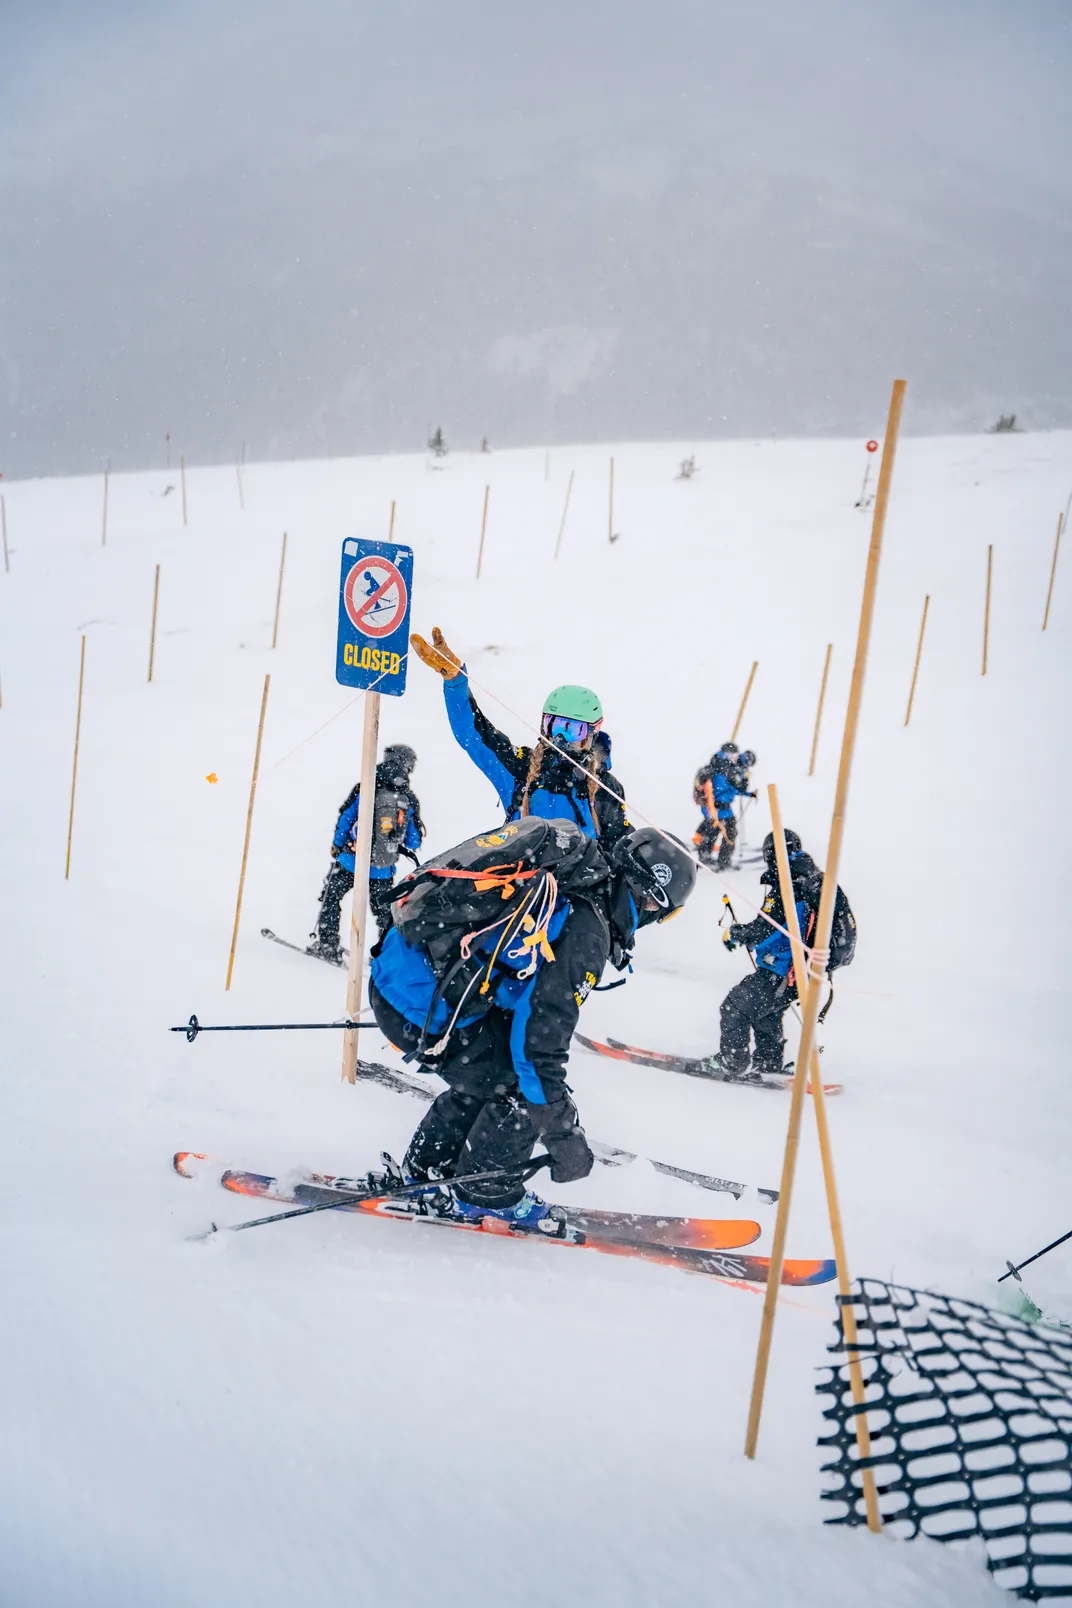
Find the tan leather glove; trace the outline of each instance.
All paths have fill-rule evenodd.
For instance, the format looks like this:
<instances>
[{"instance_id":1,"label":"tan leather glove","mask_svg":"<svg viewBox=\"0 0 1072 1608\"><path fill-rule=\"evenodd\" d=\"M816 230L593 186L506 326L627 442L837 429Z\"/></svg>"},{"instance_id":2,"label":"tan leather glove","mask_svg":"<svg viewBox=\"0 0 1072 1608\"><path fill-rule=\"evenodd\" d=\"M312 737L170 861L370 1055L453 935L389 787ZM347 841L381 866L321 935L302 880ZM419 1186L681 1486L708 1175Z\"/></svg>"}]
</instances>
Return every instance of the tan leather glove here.
<instances>
[{"instance_id":1,"label":"tan leather glove","mask_svg":"<svg viewBox=\"0 0 1072 1608\"><path fill-rule=\"evenodd\" d=\"M446 681L455 677L462 671L462 662L447 645L440 628L433 627L431 644L414 632L409 640L413 649L421 660L428 666L439 673Z\"/></svg>"}]
</instances>

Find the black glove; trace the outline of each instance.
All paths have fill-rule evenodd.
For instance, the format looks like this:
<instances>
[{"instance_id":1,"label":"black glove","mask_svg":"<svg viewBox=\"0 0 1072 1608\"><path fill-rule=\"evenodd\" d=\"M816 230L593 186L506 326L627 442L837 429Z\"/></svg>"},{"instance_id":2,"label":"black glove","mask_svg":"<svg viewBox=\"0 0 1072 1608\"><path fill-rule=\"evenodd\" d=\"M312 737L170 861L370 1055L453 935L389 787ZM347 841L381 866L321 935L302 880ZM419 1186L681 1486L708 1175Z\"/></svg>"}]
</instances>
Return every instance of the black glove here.
<instances>
[{"instance_id":1,"label":"black glove","mask_svg":"<svg viewBox=\"0 0 1072 1608\"><path fill-rule=\"evenodd\" d=\"M756 791L751 791L746 794L746 796L753 800L756 800L758 795Z\"/></svg>"},{"instance_id":2,"label":"black glove","mask_svg":"<svg viewBox=\"0 0 1072 1608\"><path fill-rule=\"evenodd\" d=\"M741 942L741 934L742 930L739 924L733 924L723 933L723 941L728 951L733 951Z\"/></svg>"},{"instance_id":3,"label":"black glove","mask_svg":"<svg viewBox=\"0 0 1072 1608\"><path fill-rule=\"evenodd\" d=\"M551 1158L550 1176L554 1182L567 1183L586 1177L592 1170L595 1159L580 1125L576 1108L568 1094L545 1105L527 1104L533 1127Z\"/></svg>"}]
</instances>

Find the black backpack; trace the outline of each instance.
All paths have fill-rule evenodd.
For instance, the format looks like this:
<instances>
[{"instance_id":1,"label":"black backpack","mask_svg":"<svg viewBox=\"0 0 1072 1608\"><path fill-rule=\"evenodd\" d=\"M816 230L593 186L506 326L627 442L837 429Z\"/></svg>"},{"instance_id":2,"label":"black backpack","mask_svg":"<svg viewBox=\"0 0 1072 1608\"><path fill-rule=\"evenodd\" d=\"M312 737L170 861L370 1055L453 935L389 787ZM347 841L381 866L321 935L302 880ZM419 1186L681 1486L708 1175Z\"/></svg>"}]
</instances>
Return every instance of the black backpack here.
<instances>
[{"instance_id":1,"label":"black backpack","mask_svg":"<svg viewBox=\"0 0 1072 1608\"><path fill-rule=\"evenodd\" d=\"M851 964L855 953L857 934L856 921L846 896L839 885L836 893L830 940L830 958L828 966L829 972Z\"/></svg>"}]
</instances>

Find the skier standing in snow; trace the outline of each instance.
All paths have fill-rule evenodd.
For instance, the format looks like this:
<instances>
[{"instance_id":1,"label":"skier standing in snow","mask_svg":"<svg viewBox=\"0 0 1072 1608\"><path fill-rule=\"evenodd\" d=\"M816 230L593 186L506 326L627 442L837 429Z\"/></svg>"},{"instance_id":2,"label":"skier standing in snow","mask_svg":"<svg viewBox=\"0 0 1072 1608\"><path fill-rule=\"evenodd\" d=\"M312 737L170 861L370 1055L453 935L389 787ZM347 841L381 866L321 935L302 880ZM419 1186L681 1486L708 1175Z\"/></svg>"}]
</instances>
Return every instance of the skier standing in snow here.
<instances>
[{"instance_id":1,"label":"skier standing in snow","mask_svg":"<svg viewBox=\"0 0 1072 1608\"><path fill-rule=\"evenodd\" d=\"M711 1066L721 1072L740 1079L782 1073L785 1040L781 1022L785 1012L798 996L790 942L782 930L787 923L779 882L773 833L767 834L762 847L767 866L759 881L770 888L760 914L750 924L732 924L723 936L728 951L742 945L754 952L754 971L730 989L720 1007L721 1030L719 1051L708 1059ZM801 937L807 946L815 927L824 878L794 831L786 830L785 837ZM850 963L855 949L855 922L847 901L839 888L831 938L830 971Z\"/></svg>"},{"instance_id":2,"label":"skier standing in snow","mask_svg":"<svg viewBox=\"0 0 1072 1608\"><path fill-rule=\"evenodd\" d=\"M587 1177L594 1162L565 1077L570 1044L581 1006L610 960L619 970L628 966L637 927L666 919L680 909L695 884L695 867L685 847L651 827L628 831L606 852L572 823L529 817L483 835L426 865L397 890L394 924L373 956L369 994L377 1022L392 1044L406 1048L450 1085L433 1103L410 1142L403 1166L407 1179L422 1182L493 1171L502 1175L450 1189L434 1182L426 1199L428 1211L476 1222L487 1215L542 1232L558 1232L555 1210L524 1188L524 1168L538 1140L546 1147L556 1183Z\"/></svg>"},{"instance_id":3,"label":"skier standing in snow","mask_svg":"<svg viewBox=\"0 0 1072 1608\"><path fill-rule=\"evenodd\" d=\"M541 736L535 747L516 746L484 716L470 690L465 666L449 648L438 627L433 628L431 644L415 633L410 642L421 660L442 675L448 719L457 740L496 789L508 821L532 816L573 820L587 836L597 839L608 852L630 828L624 805L624 788L610 770L610 738L602 731L603 709L598 696L588 688L572 685L559 686L546 698L541 721Z\"/></svg>"},{"instance_id":4,"label":"skier standing in snow","mask_svg":"<svg viewBox=\"0 0 1072 1608\"><path fill-rule=\"evenodd\" d=\"M702 862L721 870L729 867L737 838L737 820L732 806L738 796L755 797L749 790L749 770L755 762L755 755L750 751L740 755L736 744L731 741L724 744L700 770L694 779L693 800L702 808L703 818L693 838Z\"/></svg>"},{"instance_id":5,"label":"skier standing in snow","mask_svg":"<svg viewBox=\"0 0 1072 1608\"><path fill-rule=\"evenodd\" d=\"M389 745L376 771L375 815L369 882L369 905L382 937L391 921L390 903L397 860L402 854L418 865L417 853L425 835L419 801L410 786L410 777L417 760L416 752L406 744ZM354 888L355 850L360 802L360 782L352 790L340 809L331 851L334 862L325 879L320 898L320 915L307 952L341 965L340 914L342 899Z\"/></svg>"}]
</instances>

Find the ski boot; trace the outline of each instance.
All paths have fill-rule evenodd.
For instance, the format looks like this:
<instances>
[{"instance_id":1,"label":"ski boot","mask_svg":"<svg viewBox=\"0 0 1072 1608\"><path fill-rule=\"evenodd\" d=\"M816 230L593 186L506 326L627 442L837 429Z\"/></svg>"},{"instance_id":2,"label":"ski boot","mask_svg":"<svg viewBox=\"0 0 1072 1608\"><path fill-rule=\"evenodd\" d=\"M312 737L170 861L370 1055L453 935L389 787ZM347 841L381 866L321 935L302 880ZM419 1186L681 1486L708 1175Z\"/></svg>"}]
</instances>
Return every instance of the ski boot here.
<instances>
[{"instance_id":1,"label":"ski boot","mask_svg":"<svg viewBox=\"0 0 1072 1608\"><path fill-rule=\"evenodd\" d=\"M760 1083L765 1081L759 1072L746 1069L738 1072L723 1067L718 1052L703 1058L703 1063L710 1071L711 1075L725 1081L733 1083L749 1084Z\"/></svg>"},{"instance_id":2,"label":"ski boot","mask_svg":"<svg viewBox=\"0 0 1072 1608\"><path fill-rule=\"evenodd\" d=\"M490 1220L502 1223L507 1231L541 1234L551 1237L566 1237L567 1219L565 1211L562 1207L549 1204L530 1191L526 1191L521 1200L512 1206L496 1208L471 1203L460 1199L453 1189L447 1189L448 1209L443 1213L456 1221L476 1224Z\"/></svg>"},{"instance_id":3,"label":"ski boot","mask_svg":"<svg viewBox=\"0 0 1072 1608\"><path fill-rule=\"evenodd\" d=\"M305 951L308 955L319 958L340 967L344 965L344 961L341 948L337 941L334 945L321 942L318 938L314 937L312 942L307 946Z\"/></svg>"}]
</instances>

